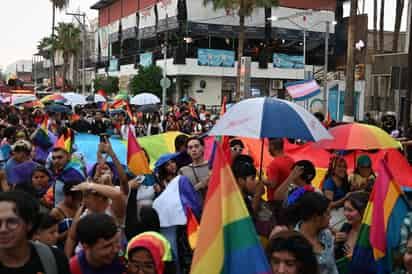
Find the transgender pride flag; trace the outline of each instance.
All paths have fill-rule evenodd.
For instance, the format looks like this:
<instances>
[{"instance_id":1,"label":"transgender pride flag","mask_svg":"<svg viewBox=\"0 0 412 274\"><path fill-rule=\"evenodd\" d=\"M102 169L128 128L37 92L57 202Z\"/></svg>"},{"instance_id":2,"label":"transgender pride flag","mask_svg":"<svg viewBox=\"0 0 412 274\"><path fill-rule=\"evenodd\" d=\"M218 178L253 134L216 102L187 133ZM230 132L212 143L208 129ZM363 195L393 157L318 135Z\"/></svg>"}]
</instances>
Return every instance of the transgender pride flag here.
<instances>
[{"instance_id":1,"label":"transgender pride flag","mask_svg":"<svg viewBox=\"0 0 412 274\"><path fill-rule=\"evenodd\" d=\"M285 85L288 92L293 99L297 101L304 100L308 99L320 93L320 87L317 83L316 80L303 80L305 81L300 81L288 83Z\"/></svg>"}]
</instances>

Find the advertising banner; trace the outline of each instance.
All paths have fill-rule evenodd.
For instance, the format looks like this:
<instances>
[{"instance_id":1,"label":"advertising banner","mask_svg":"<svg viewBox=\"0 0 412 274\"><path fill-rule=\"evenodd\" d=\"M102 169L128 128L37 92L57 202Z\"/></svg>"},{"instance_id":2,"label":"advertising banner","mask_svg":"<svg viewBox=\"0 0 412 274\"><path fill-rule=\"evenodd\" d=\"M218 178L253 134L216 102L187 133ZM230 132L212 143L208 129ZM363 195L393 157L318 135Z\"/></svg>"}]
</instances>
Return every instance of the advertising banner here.
<instances>
[{"instance_id":1,"label":"advertising banner","mask_svg":"<svg viewBox=\"0 0 412 274\"><path fill-rule=\"evenodd\" d=\"M201 66L225 67L234 67L235 63L235 53L234 51L224 50L202 49L198 49L198 65Z\"/></svg>"},{"instance_id":2,"label":"advertising banner","mask_svg":"<svg viewBox=\"0 0 412 274\"><path fill-rule=\"evenodd\" d=\"M291 55L279 53L274 53L273 58L273 66L276 68L280 68L299 69L303 69L304 67L304 59L302 55Z\"/></svg>"},{"instance_id":3,"label":"advertising banner","mask_svg":"<svg viewBox=\"0 0 412 274\"><path fill-rule=\"evenodd\" d=\"M140 54L140 60L139 64L144 67L147 67L152 65L153 63L153 54L152 52L148 52L146 53Z\"/></svg>"}]
</instances>

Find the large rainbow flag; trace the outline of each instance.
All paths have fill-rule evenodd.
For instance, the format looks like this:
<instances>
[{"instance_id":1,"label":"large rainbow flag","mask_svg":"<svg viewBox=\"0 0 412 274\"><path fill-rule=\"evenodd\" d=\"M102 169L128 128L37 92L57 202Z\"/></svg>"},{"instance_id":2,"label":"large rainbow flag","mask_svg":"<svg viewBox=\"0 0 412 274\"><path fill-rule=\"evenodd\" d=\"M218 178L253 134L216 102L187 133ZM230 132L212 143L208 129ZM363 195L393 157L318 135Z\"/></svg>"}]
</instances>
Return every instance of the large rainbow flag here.
<instances>
[{"instance_id":1,"label":"large rainbow flag","mask_svg":"<svg viewBox=\"0 0 412 274\"><path fill-rule=\"evenodd\" d=\"M376 273L380 274L385 273L392 273L393 258L393 251L399 247L400 241L400 227L409 209L409 206L400 187L394 178L385 161L382 159L378 171L379 175L375 183L362 221L362 225L352 259L350 266L350 273Z\"/></svg>"},{"instance_id":2,"label":"large rainbow flag","mask_svg":"<svg viewBox=\"0 0 412 274\"><path fill-rule=\"evenodd\" d=\"M263 250L261 246L253 223L231 170L225 159L224 153L222 148L218 146L215 153L215 158L213 164L213 168L200 226L199 236L192 263L191 274L262 274L271 273L268 263Z\"/></svg>"}]
</instances>

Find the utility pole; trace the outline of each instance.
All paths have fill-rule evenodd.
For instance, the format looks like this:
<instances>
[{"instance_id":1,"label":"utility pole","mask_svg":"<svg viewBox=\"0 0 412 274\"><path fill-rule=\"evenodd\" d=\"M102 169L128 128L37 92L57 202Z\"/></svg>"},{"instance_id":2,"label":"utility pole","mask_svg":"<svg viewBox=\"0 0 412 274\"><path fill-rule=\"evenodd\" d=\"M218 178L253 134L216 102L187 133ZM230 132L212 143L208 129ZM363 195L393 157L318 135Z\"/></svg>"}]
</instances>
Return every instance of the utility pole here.
<instances>
[{"instance_id":1,"label":"utility pole","mask_svg":"<svg viewBox=\"0 0 412 274\"><path fill-rule=\"evenodd\" d=\"M412 98L412 77L408 77L408 86L407 95L405 99L405 109L403 115L403 122L404 120L403 128L405 134L408 130L410 126L411 106ZM409 31L409 42L408 47L409 45L408 58L408 75L411 75L412 69L412 18L410 19L409 20L409 27L408 25Z\"/></svg>"},{"instance_id":2,"label":"utility pole","mask_svg":"<svg viewBox=\"0 0 412 274\"><path fill-rule=\"evenodd\" d=\"M168 14L166 11L166 28L164 46L163 44L162 50L164 57L163 76L163 82L161 83L162 89L162 105L163 117L165 117L167 110L167 106L166 102L167 92L168 85L166 84L167 80L167 59L168 39Z\"/></svg>"},{"instance_id":3,"label":"utility pole","mask_svg":"<svg viewBox=\"0 0 412 274\"><path fill-rule=\"evenodd\" d=\"M344 106L344 113L343 122L354 122L354 96L355 74L355 51L356 29L356 21L358 5L358 0L351 0L350 16L349 20L347 44L347 49L346 72L346 84Z\"/></svg>"},{"instance_id":4,"label":"utility pole","mask_svg":"<svg viewBox=\"0 0 412 274\"><path fill-rule=\"evenodd\" d=\"M323 101L324 113L325 117L327 116L329 111L328 104L328 65L329 43L330 23L331 22L327 21L324 23L326 24L325 41L325 54L324 59L325 57L324 70L324 88Z\"/></svg>"},{"instance_id":5,"label":"utility pole","mask_svg":"<svg viewBox=\"0 0 412 274\"><path fill-rule=\"evenodd\" d=\"M87 36L86 21L85 23L86 18L86 14L84 13L66 13L66 15L70 15L74 17L78 22L81 27L82 33L82 44L81 53L82 57L81 64L81 74L82 90L82 94L85 95L86 93L86 85L85 80L86 82L85 75L85 64L86 46ZM82 18L81 20L78 18Z\"/></svg>"}]
</instances>

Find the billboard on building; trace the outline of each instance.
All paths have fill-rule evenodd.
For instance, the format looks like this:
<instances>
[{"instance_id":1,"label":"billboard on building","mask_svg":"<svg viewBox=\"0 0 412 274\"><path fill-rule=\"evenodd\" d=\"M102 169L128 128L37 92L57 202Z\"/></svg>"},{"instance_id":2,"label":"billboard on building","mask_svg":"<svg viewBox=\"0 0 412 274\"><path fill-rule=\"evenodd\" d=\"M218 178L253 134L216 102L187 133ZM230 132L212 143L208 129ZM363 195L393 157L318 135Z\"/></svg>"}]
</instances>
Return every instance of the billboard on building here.
<instances>
[{"instance_id":1,"label":"billboard on building","mask_svg":"<svg viewBox=\"0 0 412 274\"><path fill-rule=\"evenodd\" d=\"M304 57L301 55L291 55L279 53L274 53L273 56L273 66L276 68L298 69L303 69L304 67Z\"/></svg>"},{"instance_id":2,"label":"billboard on building","mask_svg":"<svg viewBox=\"0 0 412 274\"><path fill-rule=\"evenodd\" d=\"M198 65L201 66L225 67L234 67L235 63L235 53L234 51L224 50L202 49L198 49Z\"/></svg>"},{"instance_id":3,"label":"billboard on building","mask_svg":"<svg viewBox=\"0 0 412 274\"><path fill-rule=\"evenodd\" d=\"M109 69L108 70L112 72L115 71L119 70L118 69L118 59L116 58L112 58L110 61L109 65Z\"/></svg>"},{"instance_id":4,"label":"billboard on building","mask_svg":"<svg viewBox=\"0 0 412 274\"><path fill-rule=\"evenodd\" d=\"M146 53L140 54L139 58L140 58L139 64L144 67L147 67L152 65L153 63L153 54L152 52L148 52Z\"/></svg>"}]
</instances>

